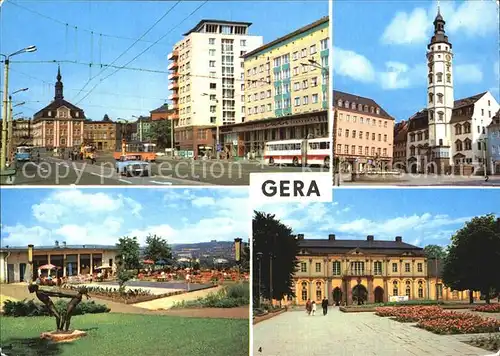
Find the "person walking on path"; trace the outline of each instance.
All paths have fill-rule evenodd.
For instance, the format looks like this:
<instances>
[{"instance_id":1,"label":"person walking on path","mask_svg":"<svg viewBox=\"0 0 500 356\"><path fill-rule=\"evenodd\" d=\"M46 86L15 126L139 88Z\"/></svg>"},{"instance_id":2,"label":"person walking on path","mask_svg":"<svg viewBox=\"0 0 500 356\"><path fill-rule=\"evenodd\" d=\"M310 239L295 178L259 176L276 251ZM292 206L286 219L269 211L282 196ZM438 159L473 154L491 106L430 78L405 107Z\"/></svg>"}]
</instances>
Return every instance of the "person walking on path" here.
<instances>
[{"instance_id":1,"label":"person walking on path","mask_svg":"<svg viewBox=\"0 0 500 356\"><path fill-rule=\"evenodd\" d=\"M311 301L308 299L306 303L306 312L309 316L311 314L312 306Z\"/></svg>"},{"instance_id":2,"label":"person walking on path","mask_svg":"<svg viewBox=\"0 0 500 356\"><path fill-rule=\"evenodd\" d=\"M328 309L328 299L325 297L324 297L322 302L323 314L325 316L327 315Z\"/></svg>"},{"instance_id":3,"label":"person walking on path","mask_svg":"<svg viewBox=\"0 0 500 356\"><path fill-rule=\"evenodd\" d=\"M317 307L315 301L312 301L312 315L314 316L316 312Z\"/></svg>"}]
</instances>

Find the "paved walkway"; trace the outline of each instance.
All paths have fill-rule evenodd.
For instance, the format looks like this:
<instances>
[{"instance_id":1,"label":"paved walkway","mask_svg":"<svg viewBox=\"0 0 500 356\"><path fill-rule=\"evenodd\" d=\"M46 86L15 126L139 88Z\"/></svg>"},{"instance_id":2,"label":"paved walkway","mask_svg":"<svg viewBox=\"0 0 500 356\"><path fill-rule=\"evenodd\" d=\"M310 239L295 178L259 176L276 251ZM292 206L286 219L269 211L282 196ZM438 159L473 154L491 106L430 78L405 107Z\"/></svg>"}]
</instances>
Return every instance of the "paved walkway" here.
<instances>
[{"instance_id":1,"label":"paved walkway","mask_svg":"<svg viewBox=\"0 0 500 356\"><path fill-rule=\"evenodd\" d=\"M454 337L437 335L410 325L379 317L372 313L342 313L336 308L331 308L326 318L319 309L317 316L307 316L304 311L297 311L287 312L275 317L257 324L253 327L254 347L254 355L271 356L329 356L333 355L340 356L367 355L408 356L480 356L492 353L463 343Z\"/></svg>"},{"instance_id":2,"label":"paved walkway","mask_svg":"<svg viewBox=\"0 0 500 356\"><path fill-rule=\"evenodd\" d=\"M145 302L138 303L134 304L134 306L151 310L164 310L169 309L176 303L183 301L190 301L195 300L199 298L205 297L211 293L216 293L220 290L224 288L222 285L217 287L211 288L203 290L199 290L191 292L157 299Z\"/></svg>"}]
</instances>

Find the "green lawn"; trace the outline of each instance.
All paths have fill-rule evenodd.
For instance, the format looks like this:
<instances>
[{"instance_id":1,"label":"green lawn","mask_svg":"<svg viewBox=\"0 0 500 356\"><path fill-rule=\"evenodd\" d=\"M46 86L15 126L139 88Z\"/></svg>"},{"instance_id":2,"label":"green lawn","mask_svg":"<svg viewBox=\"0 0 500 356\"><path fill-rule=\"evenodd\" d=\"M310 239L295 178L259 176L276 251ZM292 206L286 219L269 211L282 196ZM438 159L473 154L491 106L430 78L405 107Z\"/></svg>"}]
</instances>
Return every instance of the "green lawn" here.
<instances>
[{"instance_id":1,"label":"green lawn","mask_svg":"<svg viewBox=\"0 0 500 356\"><path fill-rule=\"evenodd\" d=\"M50 317L0 317L0 344L3 352L8 356L40 356L66 355L91 356L98 355L103 356L136 355L159 356L194 356L198 355L209 356L249 356L249 320L190 318L156 315L122 314L107 313L77 316L72 318L72 327L88 332L87 336L74 342L55 344L40 340L40 333L47 331L53 331L55 324L55 319Z\"/></svg>"}]
</instances>

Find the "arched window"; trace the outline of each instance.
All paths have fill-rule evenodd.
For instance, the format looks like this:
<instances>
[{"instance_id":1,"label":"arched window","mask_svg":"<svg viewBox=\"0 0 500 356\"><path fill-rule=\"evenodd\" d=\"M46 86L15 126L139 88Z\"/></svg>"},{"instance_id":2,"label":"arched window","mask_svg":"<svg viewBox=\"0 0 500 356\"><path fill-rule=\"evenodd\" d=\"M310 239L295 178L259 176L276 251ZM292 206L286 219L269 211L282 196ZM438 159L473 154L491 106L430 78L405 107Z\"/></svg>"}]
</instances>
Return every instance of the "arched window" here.
<instances>
[{"instance_id":1,"label":"arched window","mask_svg":"<svg viewBox=\"0 0 500 356\"><path fill-rule=\"evenodd\" d=\"M433 75L431 74L429 74L428 77L429 84L432 84L433 82Z\"/></svg>"},{"instance_id":2,"label":"arched window","mask_svg":"<svg viewBox=\"0 0 500 356\"><path fill-rule=\"evenodd\" d=\"M433 110L429 110L429 121L434 121L434 112Z\"/></svg>"},{"instance_id":3,"label":"arched window","mask_svg":"<svg viewBox=\"0 0 500 356\"><path fill-rule=\"evenodd\" d=\"M322 284L321 282L317 282L316 285L316 300L318 301L322 300L323 295L322 290Z\"/></svg>"},{"instance_id":4,"label":"arched window","mask_svg":"<svg viewBox=\"0 0 500 356\"><path fill-rule=\"evenodd\" d=\"M355 110L356 108L356 103L353 102L351 105L351 109Z\"/></svg>"},{"instance_id":5,"label":"arched window","mask_svg":"<svg viewBox=\"0 0 500 356\"><path fill-rule=\"evenodd\" d=\"M411 296L411 283L408 279L406 282L406 288L405 293L406 291L406 297L407 295L409 299Z\"/></svg>"},{"instance_id":6,"label":"arched window","mask_svg":"<svg viewBox=\"0 0 500 356\"><path fill-rule=\"evenodd\" d=\"M338 106L341 107L342 107L343 103L341 99L339 99L338 102Z\"/></svg>"},{"instance_id":7,"label":"arched window","mask_svg":"<svg viewBox=\"0 0 500 356\"><path fill-rule=\"evenodd\" d=\"M308 298L308 293L307 286L308 288L307 282L302 282L302 286L301 295L303 301L306 301Z\"/></svg>"},{"instance_id":8,"label":"arched window","mask_svg":"<svg viewBox=\"0 0 500 356\"><path fill-rule=\"evenodd\" d=\"M423 283L424 282L420 281L418 283L418 298L423 298Z\"/></svg>"},{"instance_id":9,"label":"arched window","mask_svg":"<svg viewBox=\"0 0 500 356\"><path fill-rule=\"evenodd\" d=\"M455 125L455 134L458 135L462 134L462 126L460 124L456 124L458 125Z\"/></svg>"},{"instance_id":10,"label":"arched window","mask_svg":"<svg viewBox=\"0 0 500 356\"><path fill-rule=\"evenodd\" d=\"M449 73L446 74L447 82L447 83L451 83L451 74Z\"/></svg>"},{"instance_id":11,"label":"arched window","mask_svg":"<svg viewBox=\"0 0 500 356\"><path fill-rule=\"evenodd\" d=\"M374 113L374 107L371 106L370 109L370 113Z\"/></svg>"},{"instance_id":12,"label":"arched window","mask_svg":"<svg viewBox=\"0 0 500 356\"><path fill-rule=\"evenodd\" d=\"M377 106L376 110L376 114L380 114L380 110Z\"/></svg>"},{"instance_id":13,"label":"arched window","mask_svg":"<svg viewBox=\"0 0 500 356\"><path fill-rule=\"evenodd\" d=\"M428 63L428 68L430 73L431 72L432 74L433 70L433 64L432 63Z\"/></svg>"},{"instance_id":14,"label":"arched window","mask_svg":"<svg viewBox=\"0 0 500 356\"><path fill-rule=\"evenodd\" d=\"M364 105L364 110L362 111L368 112L368 105Z\"/></svg>"},{"instance_id":15,"label":"arched window","mask_svg":"<svg viewBox=\"0 0 500 356\"><path fill-rule=\"evenodd\" d=\"M456 146L456 151L461 151L463 149L462 142L463 141L458 140L455 142Z\"/></svg>"},{"instance_id":16,"label":"arched window","mask_svg":"<svg viewBox=\"0 0 500 356\"><path fill-rule=\"evenodd\" d=\"M438 115L439 121L443 121L444 115L444 113L442 112L438 112Z\"/></svg>"},{"instance_id":17,"label":"arched window","mask_svg":"<svg viewBox=\"0 0 500 356\"><path fill-rule=\"evenodd\" d=\"M445 96L441 93L438 93L437 95L438 99L438 103L443 103L443 96Z\"/></svg>"},{"instance_id":18,"label":"arched window","mask_svg":"<svg viewBox=\"0 0 500 356\"><path fill-rule=\"evenodd\" d=\"M363 110L363 108L362 104L358 104L358 110L361 111Z\"/></svg>"},{"instance_id":19,"label":"arched window","mask_svg":"<svg viewBox=\"0 0 500 356\"><path fill-rule=\"evenodd\" d=\"M436 74L437 80L437 82L442 82L443 77L443 73L440 72Z\"/></svg>"},{"instance_id":20,"label":"arched window","mask_svg":"<svg viewBox=\"0 0 500 356\"><path fill-rule=\"evenodd\" d=\"M349 101L346 100L344 104L345 108L349 108Z\"/></svg>"},{"instance_id":21,"label":"arched window","mask_svg":"<svg viewBox=\"0 0 500 356\"><path fill-rule=\"evenodd\" d=\"M433 93L429 93L428 95L429 99L429 103L432 103L433 102L434 94Z\"/></svg>"},{"instance_id":22,"label":"arched window","mask_svg":"<svg viewBox=\"0 0 500 356\"><path fill-rule=\"evenodd\" d=\"M399 282L395 281L393 283L393 296L398 296L398 283Z\"/></svg>"}]
</instances>

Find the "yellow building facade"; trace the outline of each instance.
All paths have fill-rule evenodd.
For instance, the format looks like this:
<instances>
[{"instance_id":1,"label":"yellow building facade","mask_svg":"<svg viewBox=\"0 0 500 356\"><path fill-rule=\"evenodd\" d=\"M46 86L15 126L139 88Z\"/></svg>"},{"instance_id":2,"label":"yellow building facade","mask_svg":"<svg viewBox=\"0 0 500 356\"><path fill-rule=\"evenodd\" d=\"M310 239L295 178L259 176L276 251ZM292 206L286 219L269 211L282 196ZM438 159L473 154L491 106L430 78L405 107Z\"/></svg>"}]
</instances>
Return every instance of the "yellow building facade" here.
<instances>
[{"instance_id":1,"label":"yellow building facade","mask_svg":"<svg viewBox=\"0 0 500 356\"><path fill-rule=\"evenodd\" d=\"M376 240L370 234L366 240L337 240L334 234L330 234L328 240L318 240L304 239L303 235L298 235L300 250L298 257L298 269L294 278L295 299L288 302L298 305L305 305L308 299L320 302L325 296L331 304L342 305L357 304L359 298L365 303L379 303L388 302L396 297L400 299L417 300L449 300L466 301L470 298L468 291L452 291L444 285L440 277L441 265L438 260L428 260L424 254L423 249L403 242L401 237L397 236L394 241ZM478 299L479 291L473 295Z\"/></svg>"},{"instance_id":2,"label":"yellow building facade","mask_svg":"<svg viewBox=\"0 0 500 356\"><path fill-rule=\"evenodd\" d=\"M249 121L324 110L328 108L328 98L329 50L328 45L329 37L328 18L323 18L290 34L246 54L244 63L246 107L246 121Z\"/></svg>"},{"instance_id":3,"label":"yellow building facade","mask_svg":"<svg viewBox=\"0 0 500 356\"><path fill-rule=\"evenodd\" d=\"M242 123L233 125L224 125L220 131L224 145L232 155L241 157L251 153L258 157L262 157L265 143L269 141L327 137L328 133L329 81L329 20L327 16L244 54L243 73L242 84L245 116Z\"/></svg>"}]
</instances>

